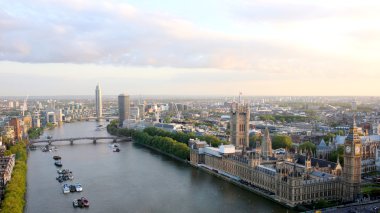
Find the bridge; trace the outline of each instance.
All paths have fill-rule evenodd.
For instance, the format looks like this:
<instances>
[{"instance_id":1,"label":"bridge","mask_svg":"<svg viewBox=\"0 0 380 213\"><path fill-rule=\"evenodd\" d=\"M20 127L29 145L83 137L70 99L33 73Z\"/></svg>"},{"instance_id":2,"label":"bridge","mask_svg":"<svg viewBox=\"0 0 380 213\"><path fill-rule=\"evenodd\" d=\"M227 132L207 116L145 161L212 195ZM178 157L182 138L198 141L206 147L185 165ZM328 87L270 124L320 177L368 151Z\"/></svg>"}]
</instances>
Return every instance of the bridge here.
<instances>
[{"instance_id":1,"label":"bridge","mask_svg":"<svg viewBox=\"0 0 380 213\"><path fill-rule=\"evenodd\" d=\"M112 140L113 142L117 142L118 140L123 141L132 141L132 138L130 137L121 137L114 136L110 136L106 137L83 137L69 138L51 139L50 139L31 140L28 145L34 145L40 143L46 143L50 145L55 142L66 141L70 141L70 144L73 145L74 143L74 141L83 140L89 140L93 141L94 145L98 140Z\"/></svg>"}]
</instances>

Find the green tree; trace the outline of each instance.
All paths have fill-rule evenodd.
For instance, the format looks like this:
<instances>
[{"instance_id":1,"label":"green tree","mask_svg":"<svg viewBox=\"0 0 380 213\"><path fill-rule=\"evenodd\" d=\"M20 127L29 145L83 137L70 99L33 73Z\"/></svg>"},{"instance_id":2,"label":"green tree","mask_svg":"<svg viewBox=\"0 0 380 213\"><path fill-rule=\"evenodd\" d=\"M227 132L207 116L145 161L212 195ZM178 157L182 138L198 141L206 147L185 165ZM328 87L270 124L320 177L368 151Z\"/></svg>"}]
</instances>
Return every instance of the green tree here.
<instances>
[{"instance_id":1,"label":"green tree","mask_svg":"<svg viewBox=\"0 0 380 213\"><path fill-rule=\"evenodd\" d=\"M316 150L316 145L309 141L303 143L299 146L299 150L304 150L311 151L313 154Z\"/></svg>"},{"instance_id":2,"label":"green tree","mask_svg":"<svg viewBox=\"0 0 380 213\"><path fill-rule=\"evenodd\" d=\"M253 136L249 138L249 147L254 148L256 147L256 142L259 142L257 141L261 142L261 140L262 136L257 135L253 135Z\"/></svg>"},{"instance_id":3,"label":"green tree","mask_svg":"<svg viewBox=\"0 0 380 213\"><path fill-rule=\"evenodd\" d=\"M283 135L275 135L272 140L272 147L273 149L284 148L290 149L292 146L292 140L289 136Z\"/></svg>"}]
</instances>

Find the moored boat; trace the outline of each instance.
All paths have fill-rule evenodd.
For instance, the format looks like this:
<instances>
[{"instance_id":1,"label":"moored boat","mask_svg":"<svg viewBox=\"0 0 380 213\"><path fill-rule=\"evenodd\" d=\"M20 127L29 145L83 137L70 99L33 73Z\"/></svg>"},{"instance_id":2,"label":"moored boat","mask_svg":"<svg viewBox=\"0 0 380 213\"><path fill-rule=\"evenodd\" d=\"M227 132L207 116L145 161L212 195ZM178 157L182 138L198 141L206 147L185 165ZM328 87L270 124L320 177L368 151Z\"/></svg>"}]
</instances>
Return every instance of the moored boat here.
<instances>
[{"instance_id":1,"label":"moored boat","mask_svg":"<svg viewBox=\"0 0 380 213\"><path fill-rule=\"evenodd\" d=\"M53 159L56 160L60 160L62 158L59 156L53 156Z\"/></svg>"},{"instance_id":2,"label":"moored boat","mask_svg":"<svg viewBox=\"0 0 380 213\"><path fill-rule=\"evenodd\" d=\"M70 185L69 188L70 192L76 192L76 186L74 185Z\"/></svg>"},{"instance_id":3,"label":"moored boat","mask_svg":"<svg viewBox=\"0 0 380 213\"><path fill-rule=\"evenodd\" d=\"M90 204L89 203L88 199L84 197L83 198L82 196L81 201L84 207L89 207Z\"/></svg>"},{"instance_id":4,"label":"moored boat","mask_svg":"<svg viewBox=\"0 0 380 213\"><path fill-rule=\"evenodd\" d=\"M76 183L78 184L75 184L76 190L77 192L81 192L83 189L81 184L80 183Z\"/></svg>"},{"instance_id":5,"label":"moored boat","mask_svg":"<svg viewBox=\"0 0 380 213\"><path fill-rule=\"evenodd\" d=\"M64 184L63 187L63 193L66 193L64 194L69 193L70 193L70 189L68 184Z\"/></svg>"},{"instance_id":6,"label":"moored boat","mask_svg":"<svg viewBox=\"0 0 380 213\"><path fill-rule=\"evenodd\" d=\"M62 167L62 164L60 160L57 160L57 162L56 160L54 164L58 167Z\"/></svg>"}]
</instances>

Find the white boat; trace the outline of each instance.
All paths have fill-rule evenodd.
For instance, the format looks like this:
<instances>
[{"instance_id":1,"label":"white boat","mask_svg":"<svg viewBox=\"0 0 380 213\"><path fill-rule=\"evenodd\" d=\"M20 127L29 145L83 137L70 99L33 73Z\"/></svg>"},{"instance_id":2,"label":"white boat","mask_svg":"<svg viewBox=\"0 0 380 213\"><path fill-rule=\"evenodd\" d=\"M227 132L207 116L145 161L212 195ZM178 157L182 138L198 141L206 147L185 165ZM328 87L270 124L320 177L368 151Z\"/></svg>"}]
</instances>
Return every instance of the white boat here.
<instances>
[{"instance_id":1,"label":"white boat","mask_svg":"<svg viewBox=\"0 0 380 213\"><path fill-rule=\"evenodd\" d=\"M81 192L83 189L81 185L82 184L77 183L76 185L75 183L76 190L77 192Z\"/></svg>"},{"instance_id":2,"label":"white boat","mask_svg":"<svg viewBox=\"0 0 380 213\"><path fill-rule=\"evenodd\" d=\"M63 187L63 192L64 194L69 193L70 193L70 189L68 184L64 184Z\"/></svg>"},{"instance_id":3,"label":"white boat","mask_svg":"<svg viewBox=\"0 0 380 213\"><path fill-rule=\"evenodd\" d=\"M118 143L114 143L110 145L112 146L110 147L115 148L119 148L120 145Z\"/></svg>"}]
</instances>

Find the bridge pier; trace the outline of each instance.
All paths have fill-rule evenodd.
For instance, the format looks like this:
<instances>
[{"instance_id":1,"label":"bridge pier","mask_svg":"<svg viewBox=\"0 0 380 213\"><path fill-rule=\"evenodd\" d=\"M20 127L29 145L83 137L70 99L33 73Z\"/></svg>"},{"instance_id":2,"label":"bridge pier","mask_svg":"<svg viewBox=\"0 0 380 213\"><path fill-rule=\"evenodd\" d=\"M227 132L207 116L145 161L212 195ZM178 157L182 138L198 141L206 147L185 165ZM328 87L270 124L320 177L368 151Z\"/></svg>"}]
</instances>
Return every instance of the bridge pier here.
<instances>
[{"instance_id":1,"label":"bridge pier","mask_svg":"<svg viewBox=\"0 0 380 213\"><path fill-rule=\"evenodd\" d=\"M114 140L113 138L113 142L116 143L117 141L116 137Z\"/></svg>"},{"instance_id":2,"label":"bridge pier","mask_svg":"<svg viewBox=\"0 0 380 213\"><path fill-rule=\"evenodd\" d=\"M93 144L96 144L96 139L94 139L93 142Z\"/></svg>"},{"instance_id":3,"label":"bridge pier","mask_svg":"<svg viewBox=\"0 0 380 213\"><path fill-rule=\"evenodd\" d=\"M70 140L70 145L73 145L74 144L74 140Z\"/></svg>"}]
</instances>

